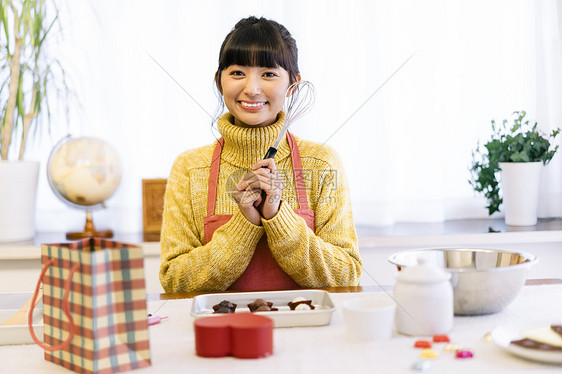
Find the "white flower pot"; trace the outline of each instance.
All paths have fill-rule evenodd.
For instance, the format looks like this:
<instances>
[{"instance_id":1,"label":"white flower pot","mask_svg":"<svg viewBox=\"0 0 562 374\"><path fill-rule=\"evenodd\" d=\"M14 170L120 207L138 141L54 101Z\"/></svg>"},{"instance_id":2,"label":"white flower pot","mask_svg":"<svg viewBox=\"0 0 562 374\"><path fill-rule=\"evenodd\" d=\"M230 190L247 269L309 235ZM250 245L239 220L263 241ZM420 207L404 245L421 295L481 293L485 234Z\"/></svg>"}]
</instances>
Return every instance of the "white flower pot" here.
<instances>
[{"instance_id":1,"label":"white flower pot","mask_svg":"<svg viewBox=\"0 0 562 374\"><path fill-rule=\"evenodd\" d=\"M503 208L505 215L505 221L506 225L519 226L532 226L537 224L538 202L541 172L543 167L543 162L514 162L512 163L499 163L501 169L500 176L500 182L503 198Z\"/></svg>"},{"instance_id":2,"label":"white flower pot","mask_svg":"<svg viewBox=\"0 0 562 374\"><path fill-rule=\"evenodd\" d=\"M39 162L19 161L0 161L0 242L9 242L24 241L32 239L35 233L35 221L36 201L39 167Z\"/></svg>"}]
</instances>

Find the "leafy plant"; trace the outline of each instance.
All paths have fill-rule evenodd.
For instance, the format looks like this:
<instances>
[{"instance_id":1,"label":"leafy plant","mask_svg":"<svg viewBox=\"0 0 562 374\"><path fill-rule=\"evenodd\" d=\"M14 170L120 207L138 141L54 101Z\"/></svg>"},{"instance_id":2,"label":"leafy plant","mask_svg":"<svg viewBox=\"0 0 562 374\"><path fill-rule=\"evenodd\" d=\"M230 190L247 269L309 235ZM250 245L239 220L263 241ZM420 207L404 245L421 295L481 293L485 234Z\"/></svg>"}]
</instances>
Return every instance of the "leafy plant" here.
<instances>
[{"instance_id":1,"label":"leafy plant","mask_svg":"<svg viewBox=\"0 0 562 374\"><path fill-rule=\"evenodd\" d=\"M508 128L508 120L504 120L502 126L497 126L494 120L491 121L492 129L492 137L483 146L478 142L476 150L472 152L471 177L469 182L476 192L482 193L486 198L488 202L487 208L490 216L499 209L502 203L498 178L500 169L499 162L535 162L542 161L544 165L548 164L560 146L551 144L560 132L559 128L553 130L551 134L547 136L537 130L537 123L531 126L528 120L525 120L526 111L515 111L513 125Z\"/></svg>"},{"instance_id":2,"label":"leafy plant","mask_svg":"<svg viewBox=\"0 0 562 374\"><path fill-rule=\"evenodd\" d=\"M2 160L8 160L10 148L13 144L19 160L23 158L29 135L37 132L37 123L44 120L49 124L51 112L48 93L63 97L58 103L66 103L70 92L66 81L65 72L58 60L48 54L47 38L53 31L54 26L58 25L58 11L54 5L47 11L46 1L40 0L0 0L0 111L1 119L0 155Z\"/></svg>"}]
</instances>

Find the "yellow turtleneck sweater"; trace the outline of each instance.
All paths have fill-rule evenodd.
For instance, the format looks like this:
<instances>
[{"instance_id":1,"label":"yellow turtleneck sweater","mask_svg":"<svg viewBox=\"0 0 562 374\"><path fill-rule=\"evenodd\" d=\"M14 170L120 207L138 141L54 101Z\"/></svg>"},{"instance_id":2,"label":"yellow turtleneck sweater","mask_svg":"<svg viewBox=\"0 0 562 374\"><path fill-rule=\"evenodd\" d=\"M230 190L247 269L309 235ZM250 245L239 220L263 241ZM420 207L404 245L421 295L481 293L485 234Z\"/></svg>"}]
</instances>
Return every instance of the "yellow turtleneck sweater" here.
<instances>
[{"instance_id":1,"label":"yellow turtleneck sweater","mask_svg":"<svg viewBox=\"0 0 562 374\"><path fill-rule=\"evenodd\" d=\"M160 280L165 292L209 291L225 290L241 276L252 258L257 242L265 233L272 254L282 269L301 286L307 288L358 285L362 269L346 180L341 163L336 153L328 147L296 138L304 172L309 208L315 212L315 231L310 230L303 219L292 210L298 208L289 147L286 138L281 142L274 160L285 182L280 209L271 220L262 219L261 227L250 223L239 210L237 205L227 192L257 161L262 159L268 149L274 142L283 125L284 113L280 112L277 122L267 127L245 128L235 126L233 116L227 113L218 120L218 128L225 141L221 157L215 214L233 214L232 219L215 231L211 242L204 242L204 218L207 214L207 196L211 159L216 143L183 153L175 161L167 185L161 235L161 257Z\"/></svg>"}]
</instances>

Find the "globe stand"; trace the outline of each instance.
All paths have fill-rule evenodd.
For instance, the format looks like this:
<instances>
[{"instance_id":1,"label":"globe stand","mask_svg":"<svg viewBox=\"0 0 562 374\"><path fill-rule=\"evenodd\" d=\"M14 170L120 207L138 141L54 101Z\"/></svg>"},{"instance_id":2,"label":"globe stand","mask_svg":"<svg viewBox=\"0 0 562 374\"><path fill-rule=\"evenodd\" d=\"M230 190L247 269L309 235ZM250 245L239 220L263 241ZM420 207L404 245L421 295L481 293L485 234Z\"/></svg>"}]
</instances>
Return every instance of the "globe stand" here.
<instances>
[{"instance_id":1,"label":"globe stand","mask_svg":"<svg viewBox=\"0 0 562 374\"><path fill-rule=\"evenodd\" d=\"M87 238L97 237L102 238L113 238L113 230L105 230L97 231L94 225L93 220L92 214L91 210L86 210L86 221L85 226L83 232L70 232L66 234L66 238L70 240L77 240Z\"/></svg>"}]
</instances>

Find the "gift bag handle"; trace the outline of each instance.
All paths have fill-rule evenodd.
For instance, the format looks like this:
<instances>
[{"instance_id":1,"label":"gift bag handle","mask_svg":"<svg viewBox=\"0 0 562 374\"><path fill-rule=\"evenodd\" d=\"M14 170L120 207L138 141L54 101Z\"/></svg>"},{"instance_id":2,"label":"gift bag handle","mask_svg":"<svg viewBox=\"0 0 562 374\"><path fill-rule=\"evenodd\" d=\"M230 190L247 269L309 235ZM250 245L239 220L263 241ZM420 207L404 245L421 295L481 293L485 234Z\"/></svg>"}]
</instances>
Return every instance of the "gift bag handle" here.
<instances>
[{"instance_id":1,"label":"gift bag handle","mask_svg":"<svg viewBox=\"0 0 562 374\"><path fill-rule=\"evenodd\" d=\"M44 266L40 275L32 300L32 306L29 311L28 316L28 326L32 339L42 348L47 351L55 351L63 349L69 345L74 336L74 322L70 313L69 300L69 296L72 283L72 276L79 268L78 264L73 265L67 278L65 281L63 301L62 304L62 309L69 321L70 327L69 335L66 340L57 345L49 347L39 340L36 335L33 328L33 312L35 307L35 303L39 293L40 287L46 272L50 266L54 264L54 259L50 259Z\"/></svg>"}]
</instances>

